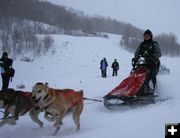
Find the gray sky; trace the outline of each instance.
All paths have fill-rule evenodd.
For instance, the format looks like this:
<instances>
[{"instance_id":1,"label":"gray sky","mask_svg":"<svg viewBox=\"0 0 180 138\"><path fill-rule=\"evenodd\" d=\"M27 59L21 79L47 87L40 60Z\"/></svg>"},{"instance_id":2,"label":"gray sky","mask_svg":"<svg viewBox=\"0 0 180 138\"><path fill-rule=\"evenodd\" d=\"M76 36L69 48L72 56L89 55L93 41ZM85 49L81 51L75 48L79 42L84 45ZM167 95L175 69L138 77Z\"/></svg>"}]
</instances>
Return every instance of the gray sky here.
<instances>
[{"instance_id":1,"label":"gray sky","mask_svg":"<svg viewBox=\"0 0 180 138\"><path fill-rule=\"evenodd\" d=\"M74 9L81 10L86 14L94 16L95 15L100 15L116 19L120 21L128 22L137 27L145 30L145 29L149 28L155 35L161 33L165 32L167 33L171 32L177 35L178 36L178 40L180 43L180 27L179 29L180 21L180 0L47 0L49 1L58 4L66 6L71 7Z\"/></svg>"}]
</instances>

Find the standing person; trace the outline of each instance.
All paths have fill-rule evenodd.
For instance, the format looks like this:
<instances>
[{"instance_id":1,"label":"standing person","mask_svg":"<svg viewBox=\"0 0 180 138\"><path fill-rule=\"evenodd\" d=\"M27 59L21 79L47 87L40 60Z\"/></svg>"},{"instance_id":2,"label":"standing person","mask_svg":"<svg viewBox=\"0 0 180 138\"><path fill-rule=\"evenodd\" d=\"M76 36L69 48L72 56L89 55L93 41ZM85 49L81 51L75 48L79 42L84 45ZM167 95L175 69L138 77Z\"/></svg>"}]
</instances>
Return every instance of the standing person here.
<instances>
[{"instance_id":1,"label":"standing person","mask_svg":"<svg viewBox=\"0 0 180 138\"><path fill-rule=\"evenodd\" d=\"M108 64L106 60L106 58L103 58L100 63L100 65L101 73L102 77L107 77L107 72L106 74Z\"/></svg>"},{"instance_id":2,"label":"standing person","mask_svg":"<svg viewBox=\"0 0 180 138\"><path fill-rule=\"evenodd\" d=\"M112 66L113 72L112 76L117 76L119 68L119 64L116 59L114 59L114 63L113 61L111 68Z\"/></svg>"},{"instance_id":3,"label":"standing person","mask_svg":"<svg viewBox=\"0 0 180 138\"><path fill-rule=\"evenodd\" d=\"M7 52L3 52L2 58L0 60L1 73L2 81L2 90L3 90L7 89L9 85L9 81L11 76L11 68L13 61L10 57L9 59L8 56Z\"/></svg>"},{"instance_id":4,"label":"standing person","mask_svg":"<svg viewBox=\"0 0 180 138\"><path fill-rule=\"evenodd\" d=\"M144 32L144 41L140 43L139 47L137 48L135 53L135 57L132 59L133 63L136 63L139 58L140 57L144 57L145 60L147 64L147 69L148 67L149 71L147 78L145 82L146 85L145 86L148 91L149 89L149 81L152 80L153 86L153 91L154 91L156 84L156 76L158 72L160 64L160 60L159 59L161 56L161 50L160 50L158 42L154 41L153 40L153 36L152 32L149 29Z\"/></svg>"}]
</instances>

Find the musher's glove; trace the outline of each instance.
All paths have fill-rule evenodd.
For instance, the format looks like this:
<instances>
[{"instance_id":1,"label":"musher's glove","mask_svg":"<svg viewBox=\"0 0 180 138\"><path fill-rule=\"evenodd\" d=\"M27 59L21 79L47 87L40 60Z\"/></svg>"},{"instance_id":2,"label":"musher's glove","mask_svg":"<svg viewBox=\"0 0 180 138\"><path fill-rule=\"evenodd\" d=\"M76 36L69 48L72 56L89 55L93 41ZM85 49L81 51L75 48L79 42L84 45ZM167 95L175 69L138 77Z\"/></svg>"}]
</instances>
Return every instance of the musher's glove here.
<instances>
[{"instance_id":1,"label":"musher's glove","mask_svg":"<svg viewBox=\"0 0 180 138\"><path fill-rule=\"evenodd\" d=\"M132 57L132 65L134 69L136 65L137 60L138 62L138 57L134 57L133 59Z\"/></svg>"}]
</instances>

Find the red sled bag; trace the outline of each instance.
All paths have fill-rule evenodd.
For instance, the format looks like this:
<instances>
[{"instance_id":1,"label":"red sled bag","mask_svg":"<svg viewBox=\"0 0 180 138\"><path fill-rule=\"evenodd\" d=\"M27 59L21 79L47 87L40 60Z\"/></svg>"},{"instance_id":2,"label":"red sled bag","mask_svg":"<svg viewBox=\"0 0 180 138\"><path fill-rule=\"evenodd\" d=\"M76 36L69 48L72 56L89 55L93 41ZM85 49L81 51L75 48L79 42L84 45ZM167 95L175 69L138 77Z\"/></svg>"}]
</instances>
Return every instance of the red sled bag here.
<instances>
[{"instance_id":1,"label":"red sled bag","mask_svg":"<svg viewBox=\"0 0 180 138\"><path fill-rule=\"evenodd\" d=\"M133 71L128 78L124 79L119 85L106 95L111 96L135 96L139 91L142 86L143 85L146 78L147 73L147 69L144 67L140 67L142 68L139 68Z\"/></svg>"}]
</instances>

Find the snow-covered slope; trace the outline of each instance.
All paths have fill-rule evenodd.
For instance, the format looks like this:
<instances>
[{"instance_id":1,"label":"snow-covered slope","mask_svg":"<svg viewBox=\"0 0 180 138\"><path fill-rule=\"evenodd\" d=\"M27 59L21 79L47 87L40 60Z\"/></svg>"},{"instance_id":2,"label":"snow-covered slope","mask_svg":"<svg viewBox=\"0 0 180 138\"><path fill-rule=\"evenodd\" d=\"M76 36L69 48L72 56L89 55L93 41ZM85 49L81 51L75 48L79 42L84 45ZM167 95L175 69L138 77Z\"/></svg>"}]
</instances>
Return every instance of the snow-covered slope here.
<instances>
[{"instance_id":1,"label":"snow-covered slope","mask_svg":"<svg viewBox=\"0 0 180 138\"><path fill-rule=\"evenodd\" d=\"M73 8L74 9L80 10L87 14L92 15L99 15L116 19L120 21L124 21L136 26L139 28L144 29L144 30L148 28L151 29L154 34L164 33L164 32L168 33L170 32L175 33L178 37L179 43L180 41L180 33L179 26L180 22L180 18L178 18L180 13L180 7L179 9L180 1L178 0L172 0L174 1L169 0L163 1L165 0L133 0L135 1L129 0L45 0L57 4L58 4Z\"/></svg>"},{"instance_id":2,"label":"snow-covered slope","mask_svg":"<svg viewBox=\"0 0 180 138\"><path fill-rule=\"evenodd\" d=\"M16 73L12 83L9 86L13 88L20 84L24 84L26 86L25 91L31 91L33 85L37 82L48 82L51 87L58 88L72 88L78 90L83 88L85 97L100 99L112 89L119 84L122 80L128 76L131 69L131 59L134 55L124 50L119 46L120 36L116 35L110 35L109 39L89 37L77 37L62 35L54 35L55 43L54 52L50 52L45 56L40 57L31 63L22 62L17 60L13 63L16 70ZM165 132L165 123L172 122L180 122L180 99L179 86L180 66L179 59L173 58L162 57L161 61L171 69L171 75L158 75L158 92L161 97L166 98L172 97L171 99L163 102L127 110L110 111L103 107L103 103L85 102L84 110L81 116L81 130L78 132L75 131L75 126L72 121L71 117L66 117L63 121L63 125L60 131L57 135L57 137L70 138L115 138L119 137L126 138L164 138ZM39 128L35 123L31 121L28 115L21 116L16 126L5 126L0 129L0 138L50 138L54 130L53 124L45 121L42 113L40 118L44 123L44 128ZM104 57L106 57L109 64L108 71L108 78L101 78L99 67L99 62ZM120 65L119 75L116 77L111 77L112 70L110 67L114 59L116 58ZM0 117L2 117L1 112Z\"/></svg>"}]
</instances>

